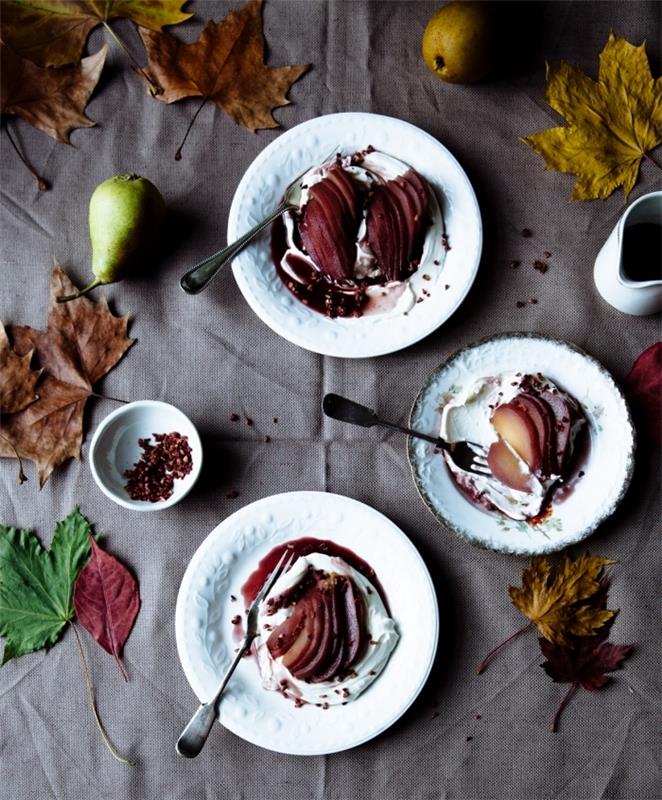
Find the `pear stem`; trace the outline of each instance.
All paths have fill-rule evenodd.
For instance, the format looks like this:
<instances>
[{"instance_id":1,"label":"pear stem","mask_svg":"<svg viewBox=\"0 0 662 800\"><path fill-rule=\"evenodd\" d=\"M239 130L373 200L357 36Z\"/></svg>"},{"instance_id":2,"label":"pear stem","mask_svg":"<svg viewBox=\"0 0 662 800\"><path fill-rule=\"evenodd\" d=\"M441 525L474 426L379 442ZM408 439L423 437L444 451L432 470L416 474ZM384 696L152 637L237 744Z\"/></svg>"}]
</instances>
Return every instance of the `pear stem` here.
<instances>
[{"instance_id":1,"label":"pear stem","mask_svg":"<svg viewBox=\"0 0 662 800\"><path fill-rule=\"evenodd\" d=\"M175 160L181 160L183 147L194 124L199 114L209 98L210 97L206 96L202 100L189 124L182 141L180 145L175 154Z\"/></svg>"},{"instance_id":2,"label":"pear stem","mask_svg":"<svg viewBox=\"0 0 662 800\"><path fill-rule=\"evenodd\" d=\"M138 73L144 78L148 85L151 96L157 96L163 93L163 89L152 81L148 75L140 65L124 43L115 33L107 22L103 20L103 24L108 33L114 41L127 56Z\"/></svg>"},{"instance_id":3,"label":"pear stem","mask_svg":"<svg viewBox=\"0 0 662 800\"><path fill-rule=\"evenodd\" d=\"M49 187L48 183L35 171L21 152L11 133L9 127L3 119L2 125L6 132L12 147L16 153L18 157L34 180L37 182L38 189L41 191L46 191Z\"/></svg>"},{"instance_id":4,"label":"pear stem","mask_svg":"<svg viewBox=\"0 0 662 800\"><path fill-rule=\"evenodd\" d=\"M79 298L83 296L93 289L102 284L102 282L99 278L95 278L92 282L82 289L75 293L70 295L56 297L56 301L59 303L63 303L71 301Z\"/></svg>"}]
</instances>

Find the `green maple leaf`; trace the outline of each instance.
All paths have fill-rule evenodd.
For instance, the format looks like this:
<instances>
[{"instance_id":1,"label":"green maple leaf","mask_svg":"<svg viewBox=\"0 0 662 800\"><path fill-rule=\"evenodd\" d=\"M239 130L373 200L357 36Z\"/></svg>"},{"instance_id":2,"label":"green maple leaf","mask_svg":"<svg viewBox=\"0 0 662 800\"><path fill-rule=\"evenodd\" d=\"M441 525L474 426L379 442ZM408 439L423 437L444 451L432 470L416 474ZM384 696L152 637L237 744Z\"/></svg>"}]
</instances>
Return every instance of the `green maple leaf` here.
<instances>
[{"instance_id":1,"label":"green maple leaf","mask_svg":"<svg viewBox=\"0 0 662 800\"><path fill-rule=\"evenodd\" d=\"M18 656L51 646L56 643L64 628L75 615L72 597L75 580L90 555L90 524L77 507L62 521L57 523L50 547L47 551L31 531L0 525L0 634L6 641L1 665Z\"/></svg>"}]
</instances>

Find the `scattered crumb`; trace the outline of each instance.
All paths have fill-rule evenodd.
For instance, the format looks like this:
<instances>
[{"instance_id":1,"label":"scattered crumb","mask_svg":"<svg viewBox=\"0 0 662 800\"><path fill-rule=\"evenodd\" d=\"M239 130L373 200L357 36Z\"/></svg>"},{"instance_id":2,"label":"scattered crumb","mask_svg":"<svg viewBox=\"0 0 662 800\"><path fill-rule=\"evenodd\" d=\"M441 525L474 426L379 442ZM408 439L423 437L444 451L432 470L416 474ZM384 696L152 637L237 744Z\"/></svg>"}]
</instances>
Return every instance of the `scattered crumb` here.
<instances>
[{"instance_id":1,"label":"scattered crumb","mask_svg":"<svg viewBox=\"0 0 662 800\"><path fill-rule=\"evenodd\" d=\"M276 424L278 423L278 419L277 417L273 417L273 423Z\"/></svg>"},{"instance_id":2,"label":"scattered crumb","mask_svg":"<svg viewBox=\"0 0 662 800\"><path fill-rule=\"evenodd\" d=\"M231 413L230 416L230 421L234 422L238 422L240 418L238 414L236 413Z\"/></svg>"},{"instance_id":3,"label":"scattered crumb","mask_svg":"<svg viewBox=\"0 0 662 800\"><path fill-rule=\"evenodd\" d=\"M530 303L528 304L534 304L534 305L538 303L538 300L535 298L530 298L528 302Z\"/></svg>"},{"instance_id":4,"label":"scattered crumb","mask_svg":"<svg viewBox=\"0 0 662 800\"><path fill-rule=\"evenodd\" d=\"M245 422L247 426L251 427L254 424L252 418L251 418L247 416L245 418Z\"/></svg>"},{"instance_id":5,"label":"scattered crumb","mask_svg":"<svg viewBox=\"0 0 662 800\"><path fill-rule=\"evenodd\" d=\"M237 598L232 594L231 593L230 598L231 602L236 602Z\"/></svg>"},{"instance_id":6,"label":"scattered crumb","mask_svg":"<svg viewBox=\"0 0 662 800\"><path fill-rule=\"evenodd\" d=\"M532 231L527 228L523 228L521 232L522 237L527 238L531 237L532 235Z\"/></svg>"},{"instance_id":7,"label":"scattered crumb","mask_svg":"<svg viewBox=\"0 0 662 800\"><path fill-rule=\"evenodd\" d=\"M582 478L585 474L586 473L582 470L581 469L578 473L578 477Z\"/></svg>"},{"instance_id":8,"label":"scattered crumb","mask_svg":"<svg viewBox=\"0 0 662 800\"><path fill-rule=\"evenodd\" d=\"M440 265L440 261L436 259L433 262L434 265L438 266Z\"/></svg>"},{"instance_id":9,"label":"scattered crumb","mask_svg":"<svg viewBox=\"0 0 662 800\"><path fill-rule=\"evenodd\" d=\"M543 257L546 258L550 258L552 254L550 251L545 250L543 253Z\"/></svg>"},{"instance_id":10,"label":"scattered crumb","mask_svg":"<svg viewBox=\"0 0 662 800\"><path fill-rule=\"evenodd\" d=\"M516 307L518 308L522 308L527 304L523 301L517 301L516 303Z\"/></svg>"},{"instance_id":11,"label":"scattered crumb","mask_svg":"<svg viewBox=\"0 0 662 800\"><path fill-rule=\"evenodd\" d=\"M511 268L515 269L519 267L521 263L521 261L517 260L512 260L511 263Z\"/></svg>"},{"instance_id":12,"label":"scattered crumb","mask_svg":"<svg viewBox=\"0 0 662 800\"><path fill-rule=\"evenodd\" d=\"M241 619L240 615L234 615L236 616L232 617L231 622L233 625L237 625L241 623Z\"/></svg>"},{"instance_id":13,"label":"scattered crumb","mask_svg":"<svg viewBox=\"0 0 662 800\"><path fill-rule=\"evenodd\" d=\"M422 276L423 279L427 281L428 281L431 279L429 274L425 273Z\"/></svg>"},{"instance_id":14,"label":"scattered crumb","mask_svg":"<svg viewBox=\"0 0 662 800\"><path fill-rule=\"evenodd\" d=\"M473 740L473 736L467 736L466 738L466 742L471 742Z\"/></svg>"},{"instance_id":15,"label":"scattered crumb","mask_svg":"<svg viewBox=\"0 0 662 800\"><path fill-rule=\"evenodd\" d=\"M234 499L238 497L239 497L239 493L236 489L232 489L226 493L226 498L230 499Z\"/></svg>"},{"instance_id":16,"label":"scattered crumb","mask_svg":"<svg viewBox=\"0 0 662 800\"><path fill-rule=\"evenodd\" d=\"M271 442L271 437L268 435L264 435L263 440L264 443L268 443Z\"/></svg>"},{"instance_id":17,"label":"scattered crumb","mask_svg":"<svg viewBox=\"0 0 662 800\"><path fill-rule=\"evenodd\" d=\"M440 712L434 711L431 716L431 719L434 719L438 717Z\"/></svg>"},{"instance_id":18,"label":"scattered crumb","mask_svg":"<svg viewBox=\"0 0 662 800\"><path fill-rule=\"evenodd\" d=\"M450 289L450 285L449 284L445 284L444 289L446 290Z\"/></svg>"},{"instance_id":19,"label":"scattered crumb","mask_svg":"<svg viewBox=\"0 0 662 800\"><path fill-rule=\"evenodd\" d=\"M548 265L544 262L540 260L536 259L533 263L534 269L544 275L548 270Z\"/></svg>"}]
</instances>

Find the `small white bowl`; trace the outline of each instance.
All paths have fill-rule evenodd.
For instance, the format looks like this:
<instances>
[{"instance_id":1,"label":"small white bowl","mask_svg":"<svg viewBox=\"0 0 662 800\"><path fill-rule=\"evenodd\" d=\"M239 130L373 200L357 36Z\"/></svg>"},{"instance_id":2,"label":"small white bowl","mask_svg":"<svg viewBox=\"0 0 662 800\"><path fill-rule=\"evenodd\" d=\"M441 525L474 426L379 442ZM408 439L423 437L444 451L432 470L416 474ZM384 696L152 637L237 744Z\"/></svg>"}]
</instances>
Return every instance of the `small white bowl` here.
<instances>
[{"instance_id":1,"label":"small white bowl","mask_svg":"<svg viewBox=\"0 0 662 800\"><path fill-rule=\"evenodd\" d=\"M106 417L97 428L91 442L89 457L93 477L104 494L120 506L137 511L157 511L173 506L187 495L197 480L202 464L202 444L196 428L186 415L174 406L160 401L144 400L127 403ZM175 479L173 494L166 500L155 502L132 500L126 492L124 471L133 467L143 452L138 443L141 438L153 438L154 433L170 433L175 431L187 437L192 451L192 471L182 479Z\"/></svg>"}]
</instances>

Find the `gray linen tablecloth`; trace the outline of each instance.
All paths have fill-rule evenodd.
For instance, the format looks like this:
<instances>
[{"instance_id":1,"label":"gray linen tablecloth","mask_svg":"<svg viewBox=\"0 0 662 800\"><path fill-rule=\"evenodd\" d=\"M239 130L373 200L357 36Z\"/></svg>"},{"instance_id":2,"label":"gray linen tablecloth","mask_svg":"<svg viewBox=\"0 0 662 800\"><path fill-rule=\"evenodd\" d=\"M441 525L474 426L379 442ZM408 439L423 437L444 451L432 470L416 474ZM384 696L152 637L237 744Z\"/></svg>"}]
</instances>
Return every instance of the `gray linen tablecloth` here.
<instances>
[{"instance_id":1,"label":"gray linen tablecloth","mask_svg":"<svg viewBox=\"0 0 662 800\"><path fill-rule=\"evenodd\" d=\"M114 743L139 761L133 769L115 763L103 747L90 715L71 631L49 652L24 656L0 669L0 796L10 799L104 797L158 800L410 798L637 799L660 797L660 770L655 738L659 700L659 512L655 460L641 448L635 482L620 510L589 541L590 550L618 560L610 597L621 610L612 638L638 647L610 687L598 693L579 692L565 712L559 734L549 732L548 721L565 689L544 676L534 637L518 639L481 678L474 673L479 659L521 622L508 599L507 585L517 581L526 561L473 548L436 523L415 492L401 436L345 427L322 419L319 400L326 390L342 391L402 421L428 373L460 345L493 333L518 329L568 338L598 358L622 382L637 354L659 337L659 319L619 315L599 298L591 280L594 257L624 208L620 192L604 202L569 203L573 177L544 171L541 159L516 138L558 123L544 100L544 61L569 60L595 75L598 55L611 29L637 44L646 38L654 70L660 67L660 3L548 3L536 5L509 73L475 88L444 85L426 70L419 55L421 35L436 2L269 2L263 9L270 64L311 62L314 68L291 90L292 105L275 113L285 129L321 114L349 110L380 112L407 120L434 135L458 157L476 189L485 225L485 248L477 282L462 307L441 329L413 348L379 359L352 361L319 357L278 338L251 312L228 273L198 298L182 295L177 282L182 271L224 242L227 213L235 187L251 160L281 132L248 133L211 104L204 108L178 163L172 157L197 101L165 106L151 99L114 46L88 112L98 127L74 132L70 148L14 119L8 124L53 190L39 193L2 136L2 256L0 319L43 326L53 255L82 286L90 269L86 204L96 183L120 171L136 171L157 183L180 224L156 275L106 289L116 311L130 314L137 344L102 384L102 392L129 399L154 398L173 402L191 416L204 437L205 467L198 485L185 502L166 512L141 515L122 510L103 495L93 482L87 459L91 431L114 406L99 400L89 402L83 460L58 469L40 493L30 464L30 482L18 488L14 461L0 461L1 522L34 528L44 542L75 503L107 536L108 547L132 567L141 582L142 608L125 650L130 682L124 685L110 656L88 644L100 712ZM328 757L297 758L260 750L218 727L197 761L176 758L173 742L196 705L174 648L174 607L181 576L198 545L217 523L244 504L274 493L296 489L329 490L362 500L394 519L421 551L437 584L442 635L435 669L417 702L394 727L364 747ZM238 3L193 2L195 18L174 32L190 42L209 18L219 19ZM631 199L661 186L654 165L645 162ZM545 249L552 252L546 276L530 265ZM115 23L135 51L141 48L131 24ZM232 412L249 414L255 427L229 421ZM89 41L94 52L104 39L98 28ZM515 301L532 297L540 302L517 310Z\"/></svg>"}]
</instances>

